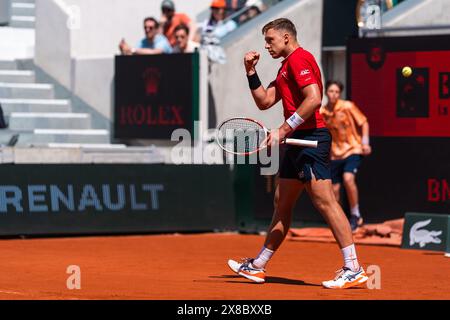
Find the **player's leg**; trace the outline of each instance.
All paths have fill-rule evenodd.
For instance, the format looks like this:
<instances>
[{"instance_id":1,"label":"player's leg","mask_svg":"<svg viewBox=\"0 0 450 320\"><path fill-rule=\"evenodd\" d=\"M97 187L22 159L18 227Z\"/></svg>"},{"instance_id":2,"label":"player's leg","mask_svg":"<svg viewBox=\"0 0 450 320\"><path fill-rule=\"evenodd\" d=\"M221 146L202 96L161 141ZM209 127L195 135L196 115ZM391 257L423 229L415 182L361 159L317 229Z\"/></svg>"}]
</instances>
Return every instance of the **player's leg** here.
<instances>
[{"instance_id":1,"label":"player's leg","mask_svg":"<svg viewBox=\"0 0 450 320\"><path fill-rule=\"evenodd\" d=\"M353 238L350 226L347 217L336 199L334 194L332 184L330 179L321 179L317 180L314 176L310 181L305 184L308 193L314 205L321 214L331 229L341 249L353 244ZM359 267L356 264L355 268Z\"/></svg>"},{"instance_id":2,"label":"player's leg","mask_svg":"<svg viewBox=\"0 0 450 320\"><path fill-rule=\"evenodd\" d=\"M293 179L286 179L280 178L277 186L274 199L274 212L271 223L268 230L264 244L256 258L252 259L244 259L241 261L229 260L228 265L233 271L249 279L259 283L265 282L265 267L281 244L285 238L289 230L292 218L292 210L299 196L305 187L299 180Z\"/></svg>"},{"instance_id":3,"label":"player's leg","mask_svg":"<svg viewBox=\"0 0 450 320\"><path fill-rule=\"evenodd\" d=\"M240 262L229 260L228 265L233 271L243 276L256 282L263 283L265 280L265 266L282 243L289 229L292 216L292 210L299 196L304 189L304 185L299 179L298 169L294 161L300 152L301 148L291 147L287 145L280 149L280 169L278 182L274 198L274 213L267 234L264 244L259 253L254 259L245 259Z\"/></svg>"},{"instance_id":4,"label":"player's leg","mask_svg":"<svg viewBox=\"0 0 450 320\"><path fill-rule=\"evenodd\" d=\"M335 197L338 202L340 202L340 198L341 186L343 181L343 177L344 161L342 160L332 160L330 164L331 170L331 177L333 186L333 190Z\"/></svg>"},{"instance_id":5,"label":"player's leg","mask_svg":"<svg viewBox=\"0 0 450 320\"><path fill-rule=\"evenodd\" d=\"M340 200L341 184L339 183L334 183L333 186L333 192L335 196L336 200L339 204Z\"/></svg>"},{"instance_id":6,"label":"player's leg","mask_svg":"<svg viewBox=\"0 0 450 320\"><path fill-rule=\"evenodd\" d=\"M353 240L352 232L348 221L341 207L336 200L332 188L331 180L327 179L322 179L316 180L314 176L309 183L305 185L314 205L322 215L330 227L343 255L344 262L344 266L339 272L338 276L333 280L323 282L323 285L328 288L347 288L365 283L368 279L363 269L359 264Z\"/></svg>"},{"instance_id":7,"label":"player's leg","mask_svg":"<svg viewBox=\"0 0 450 320\"><path fill-rule=\"evenodd\" d=\"M352 155L346 159L343 176L343 184L346 191L347 196L349 203L351 213L350 217L350 221L351 227L353 231L363 224L363 220L360 213L359 208L359 203L358 190L356 182L356 174L361 161L361 155Z\"/></svg>"},{"instance_id":8,"label":"player's leg","mask_svg":"<svg viewBox=\"0 0 450 320\"><path fill-rule=\"evenodd\" d=\"M299 161L299 165L303 168L305 187L309 194L313 203L322 215L330 227L341 250L344 262L344 266L334 280L322 282L324 286L330 288L343 288L350 287L364 283L368 279L362 267L359 265L353 240L351 228L346 216L336 199L333 190L331 178L332 174L328 158L331 147L331 137L328 131L317 129L313 134L313 139L317 139L319 142L317 149L305 149L303 156Z\"/></svg>"},{"instance_id":9,"label":"player's leg","mask_svg":"<svg viewBox=\"0 0 450 320\"><path fill-rule=\"evenodd\" d=\"M279 183L276 189L274 200L274 212L271 224L269 227L267 235L265 240L264 247L275 252L277 250L285 238L289 230L292 218L292 212L297 200L304 188L304 185L299 180L293 179L279 179ZM263 262L260 263L256 258L255 261L255 265L259 267L264 267Z\"/></svg>"},{"instance_id":10,"label":"player's leg","mask_svg":"<svg viewBox=\"0 0 450 320\"><path fill-rule=\"evenodd\" d=\"M356 183L356 179L355 174L354 174L350 172L345 172L343 175L343 184L346 191L350 207L352 210L358 203L358 191Z\"/></svg>"}]
</instances>

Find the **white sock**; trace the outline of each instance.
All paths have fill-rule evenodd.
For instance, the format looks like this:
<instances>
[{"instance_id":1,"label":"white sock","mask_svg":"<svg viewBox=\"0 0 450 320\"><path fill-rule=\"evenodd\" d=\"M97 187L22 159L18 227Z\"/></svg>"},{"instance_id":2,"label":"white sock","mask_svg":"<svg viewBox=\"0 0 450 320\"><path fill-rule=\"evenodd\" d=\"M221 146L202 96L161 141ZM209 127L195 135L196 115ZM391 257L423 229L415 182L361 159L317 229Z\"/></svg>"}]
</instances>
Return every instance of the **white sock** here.
<instances>
[{"instance_id":1,"label":"white sock","mask_svg":"<svg viewBox=\"0 0 450 320\"><path fill-rule=\"evenodd\" d=\"M258 255L254 260L252 263L252 265L256 268L263 269L271 258L274 253L274 251L266 248L266 247L263 246L263 247Z\"/></svg>"},{"instance_id":2,"label":"white sock","mask_svg":"<svg viewBox=\"0 0 450 320\"><path fill-rule=\"evenodd\" d=\"M356 216L358 218L360 218L361 217L359 209L359 205L355 205L352 209L351 207L351 215Z\"/></svg>"},{"instance_id":3,"label":"white sock","mask_svg":"<svg viewBox=\"0 0 450 320\"><path fill-rule=\"evenodd\" d=\"M355 272L359 270L360 266L358 262L355 248L354 244L351 245L341 249L342 254L344 259L344 265L345 267L350 269Z\"/></svg>"}]
</instances>

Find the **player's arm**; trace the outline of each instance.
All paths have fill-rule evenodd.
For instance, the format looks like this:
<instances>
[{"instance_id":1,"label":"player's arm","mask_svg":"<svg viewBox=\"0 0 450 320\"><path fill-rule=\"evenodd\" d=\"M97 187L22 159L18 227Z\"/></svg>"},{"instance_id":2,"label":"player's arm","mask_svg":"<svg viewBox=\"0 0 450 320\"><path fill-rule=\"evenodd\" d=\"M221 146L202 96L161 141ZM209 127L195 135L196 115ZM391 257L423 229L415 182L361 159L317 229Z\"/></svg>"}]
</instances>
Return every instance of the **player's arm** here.
<instances>
[{"instance_id":1,"label":"player's arm","mask_svg":"<svg viewBox=\"0 0 450 320\"><path fill-rule=\"evenodd\" d=\"M262 85L256 89L251 91L254 100L256 104L260 110L266 110L270 108L277 103L280 99L280 97L278 97L276 88L274 85L270 85L266 90Z\"/></svg>"},{"instance_id":2,"label":"player's arm","mask_svg":"<svg viewBox=\"0 0 450 320\"><path fill-rule=\"evenodd\" d=\"M364 155L369 155L371 152L371 147L369 141L369 124L366 120L362 126L362 150Z\"/></svg>"},{"instance_id":3,"label":"player's arm","mask_svg":"<svg viewBox=\"0 0 450 320\"><path fill-rule=\"evenodd\" d=\"M362 149L363 155L369 155L371 152L371 148L369 138L369 124L367 118L355 104L351 102L349 105L350 107L350 111L355 121L359 127L361 131L362 137Z\"/></svg>"},{"instance_id":4,"label":"player's arm","mask_svg":"<svg viewBox=\"0 0 450 320\"><path fill-rule=\"evenodd\" d=\"M283 123L279 130L280 139L282 139L288 135L315 113L316 110L321 107L322 96L318 84L311 84L306 86L301 89L302 94L305 98L294 114L288 119Z\"/></svg>"},{"instance_id":5,"label":"player's arm","mask_svg":"<svg viewBox=\"0 0 450 320\"><path fill-rule=\"evenodd\" d=\"M163 49L160 48L156 49L139 48L134 50L133 54L138 55L150 55L161 54L163 53Z\"/></svg>"},{"instance_id":6,"label":"player's arm","mask_svg":"<svg viewBox=\"0 0 450 320\"><path fill-rule=\"evenodd\" d=\"M369 124L367 120L362 126L362 135L363 145L365 141L366 143L364 144L369 144Z\"/></svg>"},{"instance_id":7,"label":"player's arm","mask_svg":"<svg viewBox=\"0 0 450 320\"><path fill-rule=\"evenodd\" d=\"M256 52L252 51L247 53L244 58L244 64L252 96L256 104L260 110L266 110L270 108L277 103L280 99L277 93L276 87L274 85L270 85L267 89L263 87L256 72L255 67L259 60L260 54Z\"/></svg>"}]
</instances>

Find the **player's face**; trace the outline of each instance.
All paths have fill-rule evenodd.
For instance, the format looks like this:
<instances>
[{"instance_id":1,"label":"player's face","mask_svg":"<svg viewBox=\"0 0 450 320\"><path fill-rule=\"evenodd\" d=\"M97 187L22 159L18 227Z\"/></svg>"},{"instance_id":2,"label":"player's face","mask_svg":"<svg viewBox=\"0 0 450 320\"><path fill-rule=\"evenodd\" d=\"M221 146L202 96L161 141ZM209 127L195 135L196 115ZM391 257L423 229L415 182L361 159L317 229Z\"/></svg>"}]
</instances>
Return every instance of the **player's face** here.
<instances>
[{"instance_id":1,"label":"player's face","mask_svg":"<svg viewBox=\"0 0 450 320\"><path fill-rule=\"evenodd\" d=\"M282 57L285 50L288 42L287 38L287 34L281 30L279 30L269 29L265 34L265 49L267 49L272 58L276 59Z\"/></svg>"},{"instance_id":2,"label":"player's face","mask_svg":"<svg viewBox=\"0 0 450 320\"><path fill-rule=\"evenodd\" d=\"M326 92L327 97L329 102L333 104L335 104L340 98L341 93L340 88L336 85L334 84L330 86Z\"/></svg>"}]
</instances>

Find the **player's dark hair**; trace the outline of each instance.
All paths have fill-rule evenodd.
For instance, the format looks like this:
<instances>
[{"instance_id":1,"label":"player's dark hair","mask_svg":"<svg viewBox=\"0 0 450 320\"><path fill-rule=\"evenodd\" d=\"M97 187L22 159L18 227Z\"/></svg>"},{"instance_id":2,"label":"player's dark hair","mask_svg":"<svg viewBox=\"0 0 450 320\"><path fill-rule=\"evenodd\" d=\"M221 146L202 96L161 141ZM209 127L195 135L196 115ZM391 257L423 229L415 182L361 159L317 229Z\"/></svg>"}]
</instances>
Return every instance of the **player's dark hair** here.
<instances>
[{"instance_id":1,"label":"player's dark hair","mask_svg":"<svg viewBox=\"0 0 450 320\"><path fill-rule=\"evenodd\" d=\"M341 92L343 92L344 88L344 87L343 83L337 80L329 80L328 82L327 80L325 87L325 91L327 91L328 90L330 86L334 85L338 86Z\"/></svg>"},{"instance_id":2,"label":"player's dark hair","mask_svg":"<svg viewBox=\"0 0 450 320\"><path fill-rule=\"evenodd\" d=\"M279 18L268 23L263 27L262 32L264 35L269 29L280 30L284 30L291 34L294 38L297 38L297 31L295 26L291 20L284 18Z\"/></svg>"},{"instance_id":3,"label":"player's dark hair","mask_svg":"<svg viewBox=\"0 0 450 320\"><path fill-rule=\"evenodd\" d=\"M177 31L184 30L188 36L189 34L189 28L184 24L180 24L174 29L174 33L179 32Z\"/></svg>"},{"instance_id":4,"label":"player's dark hair","mask_svg":"<svg viewBox=\"0 0 450 320\"><path fill-rule=\"evenodd\" d=\"M155 18L151 17L148 17L144 19L144 26L145 24L145 23L149 21L153 21L155 23L155 27L158 28L159 28L159 23Z\"/></svg>"}]
</instances>

